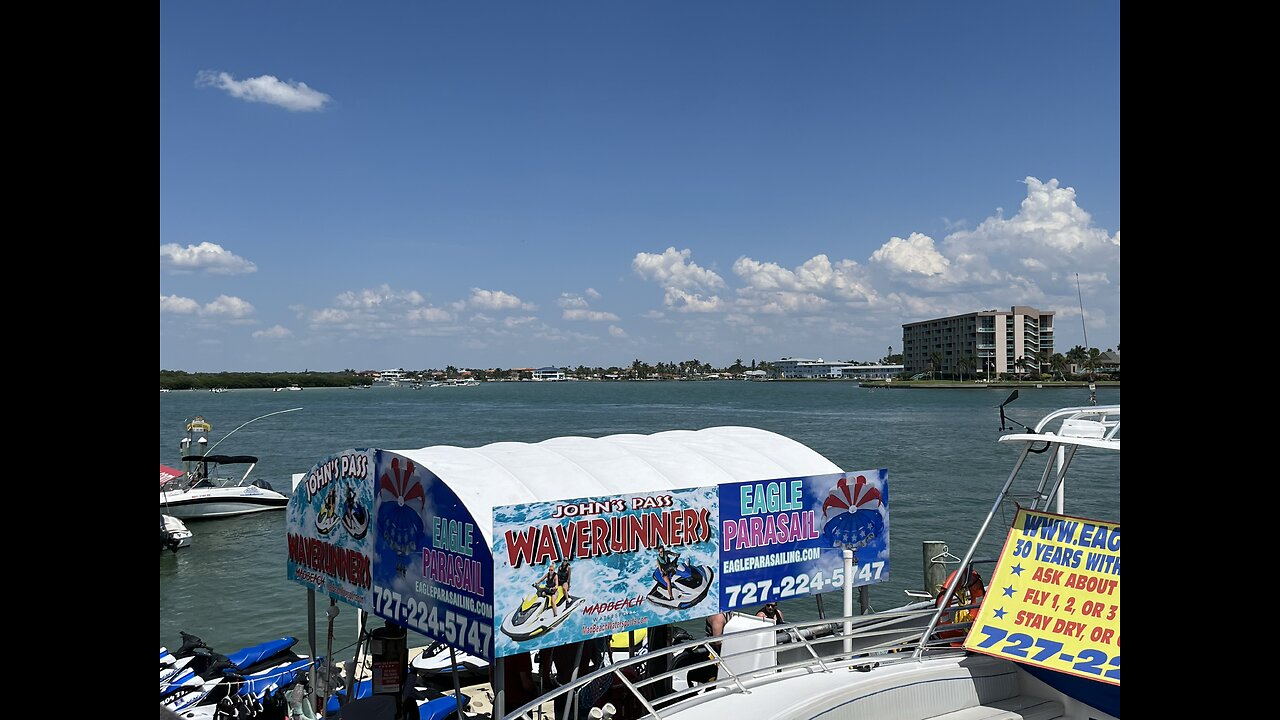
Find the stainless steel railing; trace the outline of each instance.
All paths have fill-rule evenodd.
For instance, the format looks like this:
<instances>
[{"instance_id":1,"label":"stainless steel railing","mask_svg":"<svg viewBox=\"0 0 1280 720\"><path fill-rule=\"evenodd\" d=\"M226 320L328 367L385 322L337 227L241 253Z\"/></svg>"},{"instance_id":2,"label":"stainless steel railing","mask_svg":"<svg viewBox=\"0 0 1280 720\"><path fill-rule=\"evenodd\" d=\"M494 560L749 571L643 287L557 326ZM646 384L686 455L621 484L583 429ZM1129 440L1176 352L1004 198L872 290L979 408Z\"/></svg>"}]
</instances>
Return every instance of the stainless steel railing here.
<instances>
[{"instance_id":1,"label":"stainless steel railing","mask_svg":"<svg viewBox=\"0 0 1280 720\"><path fill-rule=\"evenodd\" d=\"M625 689L627 699L653 718L663 718L663 710L697 694L716 691L745 693L749 686L810 672L832 672L836 668L870 666L912 660L912 652L921 647L929 655L963 652L954 639L934 636L922 641L923 632L936 612L932 600L904 609L848 618L853 630L849 635L843 633L844 618L815 620L761 628L710 638L701 638L615 662L565 684L505 714L504 718L544 719L542 706L564 696L564 720L587 719L586 709L579 707L578 694L605 675L612 676L612 687ZM714 640L726 643L763 634L774 634L776 644L721 654L710 645ZM690 671L714 667L714 680L665 691L668 681L685 679ZM706 653L705 659L650 674L648 668L664 665L671 668L675 658L685 653ZM945 631L967 632L970 622L945 625ZM948 612L978 608L977 604L951 607ZM733 666L758 666L751 670L734 672ZM845 641L850 640L851 652L844 652Z\"/></svg>"}]
</instances>

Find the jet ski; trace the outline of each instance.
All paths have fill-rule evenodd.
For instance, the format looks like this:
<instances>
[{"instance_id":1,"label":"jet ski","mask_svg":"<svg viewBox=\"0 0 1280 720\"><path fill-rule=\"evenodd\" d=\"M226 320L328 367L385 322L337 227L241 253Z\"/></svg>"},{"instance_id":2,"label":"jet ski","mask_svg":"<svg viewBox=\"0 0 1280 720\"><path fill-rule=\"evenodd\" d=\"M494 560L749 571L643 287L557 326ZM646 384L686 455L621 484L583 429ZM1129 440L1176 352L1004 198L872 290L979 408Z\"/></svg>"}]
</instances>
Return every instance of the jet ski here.
<instances>
[{"instance_id":1,"label":"jet ski","mask_svg":"<svg viewBox=\"0 0 1280 720\"><path fill-rule=\"evenodd\" d=\"M336 492L336 488L330 486L324 502L316 517L315 524L317 532L323 535L327 535L337 526L341 519L338 509Z\"/></svg>"},{"instance_id":2,"label":"jet ski","mask_svg":"<svg viewBox=\"0 0 1280 720\"><path fill-rule=\"evenodd\" d=\"M299 658L291 649L297 642L296 638L287 636L244 648L227 656L214 652L197 637L183 633L184 647L173 654L177 659L173 665L189 656L193 659L160 685L160 702L164 707L176 711L214 699L211 694L215 687L229 678L238 680Z\"/></svg>"},{"instance_id":3,"label":"jet ski","mask_svg":"<svg viewBox=\"0 0 1280 720\"><path fill-rule=\"evenodd\" d=\"M489 661L457 649L453 653L454 662L451 663L448 644L437 641L428 646L420 655L412 660L410 664L412 670L425 682L429 683L435 679L451 677L453 669L457 668L460 678L464 684L470 684L468 680L479 682L487 681L487 674L489 670Z\"/></svg>"},{"instance_id":4,"label":"jet ski","mask_svg":"<svg viewBox=\"0 0 1280 720\"><path fill-rule=\"evenodd\" d=\"M614 633L609 639L608 649L610 653L629 653L634 656L647 652L647 627L640 627L633 630Z\"/></svg>"},{"instance_id":5,"label":"jet ski","mask_svg":"<svg viewBox=\"0 0 1280 720\"><path fill-rule=\"evenodd\" d=\"M557 586L554 596L554 612L550 600L542 591L545 586L539 583L534 583L535 592L525 598L520 607L509 615L500 626L501 631L515 641L521 641L537 637L553 629L563 622L584 601L581 597L571 599L566 595L562 586Z\"/></svg>"},{"instance_id":6,"label":"jet ski","mask_svg":"<svg viewBox=\"0 0 1280 720\"><path fill-rule=\"evenodd\" d=\"M686 609L699 603L706 597L711 586L715 570L709 566L693 566L681 561L671 576L670 597L660 569L654 569L653 576L655 583L648 595L649 602L671 609Z\"/></svg>"},{"instance_id":7,"label":"jet ski","mask_svg":"<svg viewBox=\"0 0 1280 720\"><path fill-rule=\"evenodd\" d=\"M349 486L346 492L346 500L342 517L342 524L352 538L357 540L361 539L367 534L369 527L369 513L363 505L357 501L355 489Z\"/></svg>"}]
</instances>

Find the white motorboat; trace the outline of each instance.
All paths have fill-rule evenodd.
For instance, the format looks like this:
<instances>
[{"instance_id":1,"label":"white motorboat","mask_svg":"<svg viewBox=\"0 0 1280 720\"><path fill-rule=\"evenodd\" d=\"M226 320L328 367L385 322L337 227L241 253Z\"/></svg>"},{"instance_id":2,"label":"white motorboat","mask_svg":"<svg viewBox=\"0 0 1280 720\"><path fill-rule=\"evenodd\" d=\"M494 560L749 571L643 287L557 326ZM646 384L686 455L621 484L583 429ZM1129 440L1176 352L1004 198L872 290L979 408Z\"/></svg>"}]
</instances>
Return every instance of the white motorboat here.
<instances>
[{"instance_id":1,"label":"white motorboat","mask_svg":"<svg viewBox=\"0 0 1280 720\"><path fill-rule=\"evenodd\" d=\"M190 546L193 535L183 522L177 518L162 513L160 517L160 541L161 551L169 550L175 552L181 548Z\"/></svg>"},{"instance_id":2,"label":"white motorboat","mask_svg":"<svg viewBox=\"0 0 1280 720\"><path fill-rule=\"evenodd\" d=\"M1091 519L1065 514L1063 493L1069 467L1087 488L1119 483L1120 405L1063 408L999 440L1019 448L1017 459L967 551L935 599L896 611L747 629L729 624L717 653L708 652L709 638L698 639L610 665L570 682L520 708L507 708L504 717L532 717L540 705L562 694L590 695L590 686L609 677L623 707L587 704L592 717L666 718L678 720L863 718L886 720L968 720L992 718L1011 720L1116 720L1120 717L1119 588L1119 502L1092 505ZM977 558L978 547L991 548L988 530L1009 538L996 558ZM985 562L998 562L987 593L972 566ZM690 685L694 668L710 681ZM679 662L696 652L693 662Z\"/></svg>"},{"instance_id":3,"label":"white motorboat","mask_svg":"<svg viewBox=\"0 0 1280 720\"><path fill-rule=\"evenodd\" d=\"M185 425L186 434L180 443L185 471L161 465L160 490L160 512L182 520L216 518L272 510L284 510L289 500L265 480L248 480L259 458L253 456L210 454L222 441L241 428L263 418L301 409L295 408L273 412L246 422L209 447L207 437L213 427L201 416L197 416ZM238 465L248 465L243 472L220 477L220 469Z\"/></svg>"},{"instance_id":4,"label":"white motorboat","mask_svg":"<svg viewBox=\"0 0 1280 720\"><path fill-rule=\"evenodd\" d=\"M289 499L274 489L269 482L259 479L250 481L249 476L258 460L255 456L203 455L184 456L183 461L194 464L192 470L168 481L160 487L160 507L162 512L183 520L223 517L272 510L284 510ZM218 470L230 465L248 465L243 474L218 477Z\"/></svg>"},{"instance_id":5,"label":"white motorboat","mask_svg":"<svg viewBox=\"0 0 1280 720\"><path fill-rule=\"evenodd\" d=\"M430 386L431 388L442 387L475 387L481 385L480 381L473 378L451 378L443 381L433 382Z\"/></svg>"}]
</instances>

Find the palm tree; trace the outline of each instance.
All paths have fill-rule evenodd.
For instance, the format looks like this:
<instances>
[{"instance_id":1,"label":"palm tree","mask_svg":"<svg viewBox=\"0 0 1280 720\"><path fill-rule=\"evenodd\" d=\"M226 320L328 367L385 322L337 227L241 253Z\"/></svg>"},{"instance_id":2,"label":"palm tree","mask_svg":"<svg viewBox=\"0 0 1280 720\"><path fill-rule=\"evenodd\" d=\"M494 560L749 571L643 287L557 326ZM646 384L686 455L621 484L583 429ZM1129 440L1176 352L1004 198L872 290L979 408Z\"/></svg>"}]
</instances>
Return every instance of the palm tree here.
<instances>
[{"instance_id":1,"label":"palm tree","mask_svg":"<svg viewBox=\"0 0 1280 720\"><path fill-rule=\"evenodd\" d=\"M1056 353L1052 356L1050 364L1052 369L1061 380L1065 380L1065 372L1069 363L1066 357L1060 353Z\"/></svg>"},{"instance_id":2,"label":"palm tree","mask_svg":"<svg viewBox=\"0 0 1280 720\"><path fill-rule=\"evenodd\" d=\"M935 351L929 354L929 359L931 371L931 379L936 379L936 373L941 367L943 358L941 352Z\"/></svg>"},{"instance_id":3,"label":"palm tree","mask_svg":"<svg viewBox=\"0 0 1280 720\"><path fill-rule=\"evenodd\" d=\"M1014 368L1016 372L1018 381L1021 381L1023 373L1030 364L1028 360L1023 356L1018 356L1014 363Z\"/></svg>"},{"instance_id":4,"label":"palm tree","mask_svg":"<svg viewBox=\"0 0 1280 720\"><path fill-rule=\"evenodd\" d=\"M1096 371L1097 365L1098 365L1101 353L1097 348L1090 348L1088 352L1088 358L1086 362L1086 367L1090 370L1091 374Z\"/></svg>"},{"instance_id":5,"label":"palm tree","mask_svg":"<svg viewBox=\"0 0 1280 720\"><path fill-rule=\"evenodd\" d=\"M961 382L964 382L964 371L975 366L975 360L962 356L957 359L957 369L959 373Z\"/></svg>"},{"instance_id":6,"label":"palm tree","mask_svg":"<svg viewBox=\"0 0 1280 720\"><path fill-rule=\"evenodd\" d=\"M1074 364L1078 367L1082 367L1088 358L1088 350L1081 345L1077 345L1066 353L1066 358L1070 363Z\"/></svg>"}]
</instances>

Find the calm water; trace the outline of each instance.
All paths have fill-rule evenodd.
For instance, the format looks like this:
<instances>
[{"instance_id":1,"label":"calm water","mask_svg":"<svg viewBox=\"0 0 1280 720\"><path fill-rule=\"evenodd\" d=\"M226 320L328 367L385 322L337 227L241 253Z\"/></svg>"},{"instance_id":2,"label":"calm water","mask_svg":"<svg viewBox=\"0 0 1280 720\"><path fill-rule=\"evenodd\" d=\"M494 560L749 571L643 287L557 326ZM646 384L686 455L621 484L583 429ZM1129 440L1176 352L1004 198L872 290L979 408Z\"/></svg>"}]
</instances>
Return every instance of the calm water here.
<instances>
[{"instance_id":1,"label":"calm water","mask_svg":"<svg viewBox=\"0 0 1280 720\"><path fill-rule=\"evenodd\" d=\"M178 467L185 421L199 414L212 423L211 444L247 420L293 406L303 410L264 419L241 429L216 448L218 453L255 455L261 459L253 474L286 492L292 472L303 472L330 454L352 447L410 449L433 445L477 446L500 441L535 442L562 435L596 436L730 425L754 426L786 435L813 448L846 471L888 467L890 488L891 579L871 587L872 607L881 611L905 603L904 590L922 586L922 541L945 540L954 554L962 555L1016 458L1014 448L997 445L999 419L995 407L1009 395L1009 390L872 390L846 382L720 382L584 383L489 383L473 388L314 389L277 393L266 390L176 392L160 394L160 462ZM191 547L160 555L160 645L177 646L180 630L195 634L223 653L281 634L298 636L306 646L307 608L305 588L286 579L285 512L279 511L188 524L195 536ZM1066 502L1069 513L1119 521L1119 487L1102 479L1118 473L1118 458L1108 461L1076 460ZM1029 385L1007 411L1012 418L1029 425L1054 408L1088 404L1087 389L1036 389ZM335 651L355 642L354 608L342 604L335 628ZM812 597L782 602L788 621L817 618ZM1100 388L1099 404L1120 403L1119 388ZM841 603L839 592L826 595L826 612L838 614ZM318 609L320 652L324 642L324 605ZM410 645L426 644L419 635Z\"/></svg>"}]
</instances>

